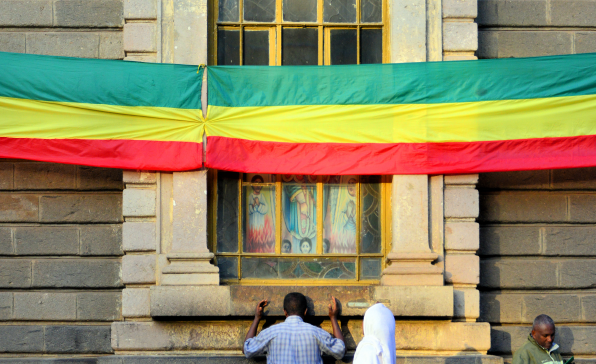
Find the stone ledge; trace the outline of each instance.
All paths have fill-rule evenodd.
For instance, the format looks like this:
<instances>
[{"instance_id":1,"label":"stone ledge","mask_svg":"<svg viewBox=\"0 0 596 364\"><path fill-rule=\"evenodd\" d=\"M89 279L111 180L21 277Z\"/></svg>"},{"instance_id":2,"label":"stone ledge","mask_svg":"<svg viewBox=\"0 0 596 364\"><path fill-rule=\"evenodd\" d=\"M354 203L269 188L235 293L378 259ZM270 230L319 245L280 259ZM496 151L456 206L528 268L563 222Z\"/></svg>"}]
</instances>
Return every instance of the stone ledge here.
<instances>
[{"instance_id":1,"label":"stone ledge","mask_svg":"<svg viewBox=\"0 0 596 364\"><path fill-rule=\"evenodd\" d=\"M369 306L379 301L388 306L397 317L453 317L453 287L449 286L332 286L320 287L288 286L221 286L179 287L153 286L151 290L151 316L157 317L222 316L253 316L256 302L262 299L270 300L268 311L270 316L283 316L283 298L287 293L295 291L304 293L309 300L309 311L311 315L323 317L327 316L327 306L331 296L337 297L342 306L342 316L362 316Z\"/></svg>"},{"instance_id":2,"label":"stone ledge","mask_svg":"<svg viewBox=\"0 0 596 364\"><path fill-rule=\"evenodd\" d=\"M240 354L246 333L253 321L249 318L239 320L179 321L160 321L144 322L136 321L116 322L112 323L112 348L118 352L131 351L136 352L145 350L162 351L225 350ZM431 351L437 353L484 354L490 347L490 325L486 323L439 321L425 321L397 320L396 325L396 349L401 352L412 352ZM341 318L341 325L348 350L354 350L362 338L362 319ZM305 320L329 332L333 329L328 319L324 320L310 317ZM260 322L259 330L281 321L281 317L270 317Z\"/></svg>"},{"instance_id":3,"label":"stone ledge","mask_svg":"<svg viewBox=\"0 0 596 364\"><path fill-rule=\"evenodd\" d=\"M0 364L6 363L7 364L46 364L44 363L51 364L94 364L98 363L98 358L60 358L35 357L31 358L0 358ZM105 364L113 362L111 362L101 362ZM120 363L119 361L114 363Z\"/></svg>"},{"instance_id":4,"label":"stone ledge","mask_svg":"<svg viewBox=\"0 0 596 364\"><path fill-rule=\"evenodd\" d=\"M230 355L213 357L215 356L165 356L161 355L149 356L122 356L119 355L115 356L103 357L97 359L97 364L153 364L157 363L178 364L242 364L264 363L266 357L259 357L255 359L247 359L242 356L234 356ZM396 364L447 364L451 363L466 364L503 364L503 358L495 356L485 355L456 355L452 356L396 356ZM337 361L329 357L324 357L324 363L328 364L333 363L352 363L353 359L353 354L347 354L343 359ZM31 361L23 361L23 363L34 363ZM89 363L95 363L95 361L89 361ZM94 359L84 359L87 360L96 360Z\"/></svg>"}]
</instances>

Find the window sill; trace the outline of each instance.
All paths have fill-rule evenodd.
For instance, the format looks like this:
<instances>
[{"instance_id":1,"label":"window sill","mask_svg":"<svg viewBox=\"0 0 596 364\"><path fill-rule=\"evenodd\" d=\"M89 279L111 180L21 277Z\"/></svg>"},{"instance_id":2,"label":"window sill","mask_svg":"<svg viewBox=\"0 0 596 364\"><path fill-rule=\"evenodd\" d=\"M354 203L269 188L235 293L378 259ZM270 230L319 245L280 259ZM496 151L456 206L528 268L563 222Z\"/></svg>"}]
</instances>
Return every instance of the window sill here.
<instances>
[{"instance_id":1,"label":"window sill","mask_svg":"<svg viewBox=\"0 0 596 364\"><path fill-rule=\"evenodd\" d=\"M287 293L297 291L306 295L309 300L309 314L322 317L327 316L327 306L331 296L336 297L341 304L343 316L362 316L368 307L377 302L383 302L398 317L453 317L453 286L278 286L152 286L150 296L152 317L188 317L253 316L256 303L265 298L271 302L266 311L269 316L283 316L283 298Z\"/></svg>"}]
</instances>

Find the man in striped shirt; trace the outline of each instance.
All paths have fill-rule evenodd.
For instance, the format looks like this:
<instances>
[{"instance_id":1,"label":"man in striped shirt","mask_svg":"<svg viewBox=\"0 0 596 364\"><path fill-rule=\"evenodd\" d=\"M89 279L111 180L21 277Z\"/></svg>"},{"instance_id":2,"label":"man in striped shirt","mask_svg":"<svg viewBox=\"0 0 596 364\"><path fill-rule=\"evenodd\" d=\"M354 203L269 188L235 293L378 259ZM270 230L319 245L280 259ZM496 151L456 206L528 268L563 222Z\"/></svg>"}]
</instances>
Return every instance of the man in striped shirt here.
<instances>
[{"instance_id":1,"label":"man in striped shirt","mask_svg":"<svg viewBox=\"0 0 596 364\"><path fill-rule=\"evenodd\" d=\"M329 354L337 359L341 359L345 352L344 338L337 320L338 310L336 298L332 297L332 302L329 306L329 316L331 320L333 331L333 336L324 330L304 322L304 317L307 311L307 302L305 297L302 293L293 292L284 297L284 311L286 318L285 322L269 327L256 336L257 327L262 317L264 308L268 303L267 299L260 301L257 306L254 320L248 332L244 343L243 352L248 359L252 357L267 352L267 364L322 364L321 353Z\"/></svg>"}]
</instances>

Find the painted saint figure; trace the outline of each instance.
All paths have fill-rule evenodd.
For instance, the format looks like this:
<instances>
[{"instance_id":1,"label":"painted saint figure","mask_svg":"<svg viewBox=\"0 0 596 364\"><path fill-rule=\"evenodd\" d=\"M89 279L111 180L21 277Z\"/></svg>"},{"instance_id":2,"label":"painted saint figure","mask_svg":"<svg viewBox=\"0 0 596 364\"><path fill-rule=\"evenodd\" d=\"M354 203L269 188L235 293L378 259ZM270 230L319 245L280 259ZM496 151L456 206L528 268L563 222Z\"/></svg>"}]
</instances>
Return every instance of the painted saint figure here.
<instances>
[{"instance_id":1,"label":"painted saint figure","mask_svg":"<svg viewBox=\"0 0 596 364\"><path fill-rule=\"evenodd\" d=\"M311 241L316 241L316 235L317 231L316 224L316 211L315 190L313 186L302 184L284 184L283 212L284 222L286 227L287 233L291 236L293 253L304 253L301 244L304 238L308 238ZM308 254L315 253L315 248L311 242Z\"/></svg>"},{"instance_id":2,"label":"painted saint figure","mask_svg":"<svg viewBox=\"0 0 596 364\"><path fill-rule=\"evenodd\" d=\"M271 203L270 190L263 191L263 186L255 185L251 186L252 191L247 198L248 212L247 226L246 245L245 252L271 253L275 252L275 232L273 219L272 215L274 207ZM251 179L251 183L263 183L263 179L260 175L256 175Z\"/></svg>"},{"instance_id":3,"label":"painted saint figure","mask_svg":"<svg viewBox=\"0 0 596 364\"><path fill-rule=\"evenodd\" d=\"M355 178L349 178L347 185L337 186L330 186L326 200L327 202L327 209L325 219L325 236L329 241L329 253L356 253L356 220L357 216L356 209L356 195L357 191Z\"/></svg>"}]
</instances>

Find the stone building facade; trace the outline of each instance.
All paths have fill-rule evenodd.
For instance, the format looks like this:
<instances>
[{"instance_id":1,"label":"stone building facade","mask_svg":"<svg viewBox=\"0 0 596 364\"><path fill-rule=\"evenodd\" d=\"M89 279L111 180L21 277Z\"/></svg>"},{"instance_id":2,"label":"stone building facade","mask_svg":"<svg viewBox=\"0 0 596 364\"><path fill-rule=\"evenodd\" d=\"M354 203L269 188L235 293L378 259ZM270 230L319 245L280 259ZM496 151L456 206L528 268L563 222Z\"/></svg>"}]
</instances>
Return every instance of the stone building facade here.
<instances>
[{"instance_id":1,"label":"stone building facade","mask_svg":"<svg viewBox=\"0 0 596 364\"><path fill-rule=\"evenodd\" d=\"M379 282L372 285L263 286L227 285L221 282L209 238L209 219L214 219L209 199L212 186L206 170L187 172L124 171L23 161L0 161L0 362L146 363L243 362L240 349L257 300L265 297L272 299L269 324L282 316L280 301L287 292L302 291L314 301L312 321L329 330L325 314L326 300L333 294L343 303L342 325L348 348L347 362L361 337L361 317L368 305L382 300L396 315L397 353L400 363L502 363L526 336L531 318L539 312L549 313L561 324L559 332L565 355L576 355L577 361L592 362L596 352L590 339L593 328L593 240L590 235L594 221L593 194L596 176L591 169L450 176L391 176L387 182L390 208L387 266ZM212 57L215 2L204 0L7 0L0 2L0 51L166 63L207 64ZM450 61L596 51L593 34L595 1L417 0L384 0L387 62Z\"/></svg>"}]
</instances>

